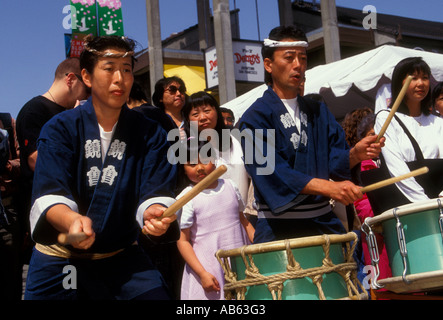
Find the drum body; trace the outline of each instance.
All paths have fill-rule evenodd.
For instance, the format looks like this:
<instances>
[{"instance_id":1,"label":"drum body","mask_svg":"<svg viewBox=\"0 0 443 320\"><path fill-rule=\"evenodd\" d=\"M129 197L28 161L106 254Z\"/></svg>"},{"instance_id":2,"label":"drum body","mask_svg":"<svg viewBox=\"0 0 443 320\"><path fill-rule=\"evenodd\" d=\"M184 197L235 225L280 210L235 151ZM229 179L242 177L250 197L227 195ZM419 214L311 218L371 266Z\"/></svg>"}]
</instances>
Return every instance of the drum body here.
<instances>
[{"instance_id":1,"label":"drum body","mask_svg":"<svg viewBox=\"0 0 443 320\"><path fill-rule=\"evenodd\" d=\"M366 219L365 223L374 229L381 225L392 273L392 278L382 279L378 283L387 289L398 293L422 291L427 291L443 287L443 240L440 227L441 203L439 199L435 199L401 206L385 212L378 216Z\"/></svg>"},{"instance_id":2,"label":"drum body","mask_svg":"<svg viewBox=\"0 0 443 320\"><path fill-rule=\"evenodd\" d=\"M356 234L352 233L346 237L342 235L329 235L327 240L322 236L302 238L251 245L235 250L226 251L220 250L217 255L225 272L225 293L235 293L230 296L238 299L255 300L268 300L273 299L296 300L340 299L352 296L360 298L357 287L356 270L356 264L352 259L352 249L349 242L356 241ZM345 281L347 277L353 281Z\"/></svg>"}]
</instances>

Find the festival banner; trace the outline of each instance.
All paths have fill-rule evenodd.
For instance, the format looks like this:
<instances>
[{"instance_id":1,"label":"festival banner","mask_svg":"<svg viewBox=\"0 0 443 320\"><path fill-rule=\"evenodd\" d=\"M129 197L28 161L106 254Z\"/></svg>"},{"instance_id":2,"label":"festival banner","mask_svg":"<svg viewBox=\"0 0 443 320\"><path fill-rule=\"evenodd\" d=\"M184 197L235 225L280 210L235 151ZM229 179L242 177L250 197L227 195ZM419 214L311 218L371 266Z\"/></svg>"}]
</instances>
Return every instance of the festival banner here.
<instances>
[{"instance_id":1,"label":"festival banner","mask_svg":"<svg viewBox=\"0 0 443 320\"><path fill-rule=\"evenodd\" d=\"M113 35L124 36L122 8L121 0L97 0L98 16L98 27L100 36L107 35Z\"/></svg>"},{"instance_id":2,"label":"festival banner","mask_svg":"<svg viewBox=\"0 0 443 320\"><path fill-rule=\"evenodd\" d=\"M70 0L71 10L72 33L70 47L68 51L71 57L78 57L83 49L83 40L85 36L91 34L95 36L100 35L113 35L124 36L123 23L123 19L121 7L121 0Z\"/></svg>"},{"instance_id":3,"label":"festival banner","mask_svg":"<svg viewBox=\"0 0 443 320\"><path fill-rule=\"evenodd\" d=\"M83 34L85 35L90 34L97 35L97 9L95 0L70 0L71 6L72 34Z\"/></svg>"},{"instance_id":4,"label":"festival banner","mask_svg":"<svg viewBox=\"0 0 443 320\"><path fill-rule=\"evenodd\" d=\"M70 0L71 8L71 15L72 31L70 51L70 57L79 57L83 49L83 38L90 34L97 36L97 8L95 0Z\"/></svg>"}]
</instances>

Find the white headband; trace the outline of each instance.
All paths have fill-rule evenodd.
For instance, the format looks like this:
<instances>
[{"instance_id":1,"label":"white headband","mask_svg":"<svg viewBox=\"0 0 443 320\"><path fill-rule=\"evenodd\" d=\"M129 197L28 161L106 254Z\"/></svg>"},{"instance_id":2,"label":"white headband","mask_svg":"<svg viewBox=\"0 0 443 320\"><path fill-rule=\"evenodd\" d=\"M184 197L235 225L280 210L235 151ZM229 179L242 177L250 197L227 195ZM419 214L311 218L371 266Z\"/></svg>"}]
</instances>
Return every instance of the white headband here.
<instances>
[{"instance_id":1,"label":"white headband","mask_svg":"<svg viewBox=\"0 0 443 320\"><path fill-rule=\"evenodd\" d=\"M119 53L103 52L97 51L99 50L89 48L87 45L84 45L84 49L91 53L101 57L121 58L124 58L128 56L132 56L134 55L134 51L130 51L123 53Z\"/></svg>"},{"instance_id":2,"label":"white headband","mask_svg":"<svg viewBox=\"0 0 443 320\"><path fill-rule=\"evenodd\" d=\"M271 47L308 47L308 43L305 41L296 41L292 42L280 41L268 39L264 39L264 46Z\"/></svg>"}]
</instances>

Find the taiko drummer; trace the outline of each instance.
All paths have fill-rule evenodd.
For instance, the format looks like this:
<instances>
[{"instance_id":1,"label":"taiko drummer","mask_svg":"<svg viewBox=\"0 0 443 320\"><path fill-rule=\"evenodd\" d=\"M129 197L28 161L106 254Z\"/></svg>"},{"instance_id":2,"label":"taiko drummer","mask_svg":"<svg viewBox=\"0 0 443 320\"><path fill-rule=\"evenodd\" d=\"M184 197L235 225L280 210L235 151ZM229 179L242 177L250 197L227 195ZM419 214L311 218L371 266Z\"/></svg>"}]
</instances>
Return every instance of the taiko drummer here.
<instances>
[{"instance_id":1,"label":"taiko drummer","mask_svg":"<svg viewBox=\"0 0 443 320\"><path fill-rule=\"evenodd\" d=\"M175 202L173 193L176 180L176 168L167 161L168 143L166 133L157 123L147 119L140 113L129 109L126 104L133 82L134 44L132 40L115 36L88 38L80 58L83 82L91 89L91 98L83 105L60 114L51 119L43 129L39 139L38 158L34 179L33 202L30 218L32 235L37 244L30 261L25 299L124 299L169 299L163 279L148 257L137 243L141 228L147 233L157 239L161 236L170 236L174 240L178 239L179 233L168 235L169 226L176 223L174 216L157 220L168 206ZM67 246L57 244L58 233L76 234L85 233L86 239L75 241ZM64 281L66 265L71 273L71 281Z\"/></svg>"},{"instance_id":2,"label":"taiko drummer","mask_svg":"<svg viewBox=\"0 0 443 320\"><path fill-rule=\"evenodd\" d=\"M384 137L376 144L376 136L368 136L351 148L347 145L344 132L325 104L302 97L300 88L304 81L307 64L307 38L303 32L290 26L274 28L269 35L269 39L265 39L262 51L268 89L241 117L240 130L249 129L254 133L262 128L265 133L275 129L275 146L269 146L264 152L272 152L271 147L275 148L275 167L272 174L260 175L257 170L260 166L260 160L255 158L252 164L245 164L254 184L258 213L254 243L265 242L305 236L346 232L344 226L332 211L328 200L333 199L346 205L362 197L361 188L350 181L351 177L351 169L363 160L377 157L384 145ZM247 141L243 141L242 145L245 153Z\"/></svg>"}]
</instances>

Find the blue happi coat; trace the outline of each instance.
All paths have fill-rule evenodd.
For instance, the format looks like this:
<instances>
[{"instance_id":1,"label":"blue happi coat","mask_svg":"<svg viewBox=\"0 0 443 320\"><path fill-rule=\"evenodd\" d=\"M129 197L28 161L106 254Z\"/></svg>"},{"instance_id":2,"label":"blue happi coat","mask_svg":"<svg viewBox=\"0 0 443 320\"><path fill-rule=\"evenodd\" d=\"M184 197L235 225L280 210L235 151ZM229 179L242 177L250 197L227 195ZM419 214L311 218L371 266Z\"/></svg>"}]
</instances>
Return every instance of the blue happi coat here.
<instances>
[{"instance_id":1,"label":"blue happi coat","mask_svg":"<svg viewBox=\"0 0 443 320\"><path fill-rule=\"evenodd\" d=\"M259 160L255 151L253 161L247 161L247 139L242 141L243 150L245 154L245 166L253 181L256 200L260 208L265 208L276 218L289 210L302 206L327 203L329 199L319 196L301 194L302 190L311 179L315 178L339 180L351 179L351 174L349 160L349 147L345 139L345 133L325 104L298 96L301 127L298 133L295 123L281 100L270 86L262 97L258 99L242 116L240 123L240 130L250 129L256 144L264 144L263 154ZM290 220L279 221L278 226L272 227L272 231L264 231L269 234L262 237L261 223L256 226L256 238L262 240L253 242L270 241L288 236L288 234L278 235L280 226L284 225L284 228L289 230ZM272 174L260 174L257 169L262 168L270 164L263 164L263 158L271 159L267 152L274 152L275 159ZM268 138L273 128L275 132L275 145L269 142ZM256 129L263 129L263 141L257 138ZM300 220L293 223L300 225ZM338 229L343 230L339 223Z\"/></svg>"},{"instance_id":2,"label":"blue happi coat","mask_svg":"<svg viewBox=\"0 0 443 320\"><path fill-rule=\"evenodd\" d=\"M66 204L73 210L91 218L93 222L93 228L96 233L96 241L89 251L101 253L114 251L130 246L137 238L143 221L142 216L144 210L152 203L161 203L170 205L173 201L176 178L176 167L168 162L166 157L169 144L166 137L166 133L157 123L147 119L141 114L130 109L125 105L122 110L111 142L103 164L102 159L99 127L91 99L83 105L55 116L43 127L38 144L38 159L34 179L31 218L32 235L35 241L44 244L51 244L56 242L57 231L46 221L45 214L50 207L56 204Z\"/></svg>"}]
</instances>

